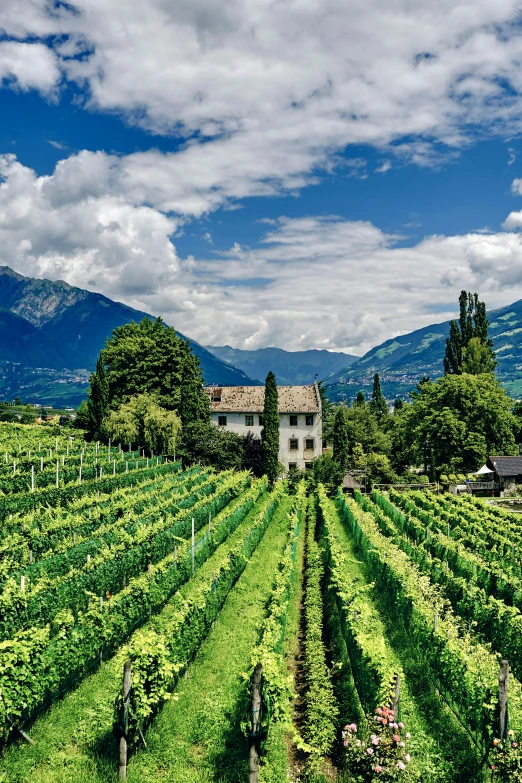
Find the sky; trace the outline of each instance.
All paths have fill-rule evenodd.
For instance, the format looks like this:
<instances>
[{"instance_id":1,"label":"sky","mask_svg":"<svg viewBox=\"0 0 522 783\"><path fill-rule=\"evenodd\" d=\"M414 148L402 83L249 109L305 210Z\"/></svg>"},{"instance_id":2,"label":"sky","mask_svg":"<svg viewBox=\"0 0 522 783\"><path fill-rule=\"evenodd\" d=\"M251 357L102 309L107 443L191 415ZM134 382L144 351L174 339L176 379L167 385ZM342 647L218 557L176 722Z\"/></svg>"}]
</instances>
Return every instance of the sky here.
<instances>
[{"instance_id":1,"label":"sky","mask_svg":"<svg viewBox=\"0 0 522 783\"><path fill-rule=\"evenodd\" d=\"M159 316L200 343L254 349L272 345L289 350L324 348L361 355L381 341L454 316L461 288L478 292L490 309L522 299L522 4L508 0L153 0L77 0L1 0L0 15L0 262L25 275L66 281Z\"/></svg>"}]
</instances>

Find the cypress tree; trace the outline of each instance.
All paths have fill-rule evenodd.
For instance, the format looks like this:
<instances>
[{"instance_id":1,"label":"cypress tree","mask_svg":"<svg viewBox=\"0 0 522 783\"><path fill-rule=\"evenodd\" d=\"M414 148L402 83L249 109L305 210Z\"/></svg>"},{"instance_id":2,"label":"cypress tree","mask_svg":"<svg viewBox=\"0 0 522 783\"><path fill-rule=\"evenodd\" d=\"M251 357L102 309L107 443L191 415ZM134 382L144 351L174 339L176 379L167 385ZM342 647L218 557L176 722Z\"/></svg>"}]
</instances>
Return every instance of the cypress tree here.
<instances>
[{"instance_id":1,"label":"cypress tree","mask_svg":"<svg viewBox=\"0 0 522 783\"><path fill-rule=\"evenodd\" d=\"M372 395L370 403L370 407L372 411L378 419L382 418L386 414L388 410L386 402L382 394L380 383L379 373L375 373L374 377Z\"/></svg>"},{"instance_id":2,"label":"cypress tree","mask_svg":"<svg viewBox=\"0 0 522 783\"><path fill-rule=\"evenodd\" d=\"M460 374L464 371L473 374L484 372L492 372L496 365L495 357L492 340L488 337L488 324L485 303L480 301L477 293L472 294L462 290L459 299L459 321L451 321L449 335L446 341L446 346L443 364L445 374ZM466 362L466 351L471 342L470 353Z\"/></svg>"},{"instance_id":3,"label":"cypress tree","mask_svg":"<svg viewBox=\"0 0 522 783\"><path fill-rule=\"evenodd\" d=\"M103 356L101 353L96 364L96 371L90 375L90 389L88 395L88 403L89 433L92 438L101 438L103 433L103 421L108 411L109 401L109 387L104 365Z\"/></svg>"},{"instance_id":4,"label":"cypress tree","mask_svg":"<svg viewBox=\"0 0 522 783\"><path fill-rule=\"evenodd\" d=\"M188 342L184 344L181 368L180 402L178 411L183 427L193 422L200 421L208 421L210 416L209 398L203 391L203 387L201 367L199 359L191 350Z\"/></svg>"},{"instance_id":5,"label":"cypress tree","mask_svg":"<svg viewBox=\"0 0 522 783\"><path fill-rule=\"evenodd\" d=\"M334 419L333 436L333 458L345 472L347 468L349 459L349 445L350 441L349 420L348 411L345 405L342 405L337 408Z\"/></svg>"},{"instance_id":6,"label":"cypress tree","mask_svg":"<svg viewBox=\"0 0 522 783\"><path fill-rule=\"evenodd\" d=\"M263 470L272 486L278 477L279 451L279 425L278 396L276 379L274 374L271 370L266 377L265 386L265 393L263 415L263 428L261 434Z\"/></svg>"},{"instance_id":7,"label":"cypress tree","mask_svg":"<svg viewBox=\"0 0 522 783\"><path fill-rule=\"evenodd\" d=\"M355 405L360 406L364 406L365 404L365 396L363 392L362 391L358 391L356 396Z\"/></svg>"}]
</instances>

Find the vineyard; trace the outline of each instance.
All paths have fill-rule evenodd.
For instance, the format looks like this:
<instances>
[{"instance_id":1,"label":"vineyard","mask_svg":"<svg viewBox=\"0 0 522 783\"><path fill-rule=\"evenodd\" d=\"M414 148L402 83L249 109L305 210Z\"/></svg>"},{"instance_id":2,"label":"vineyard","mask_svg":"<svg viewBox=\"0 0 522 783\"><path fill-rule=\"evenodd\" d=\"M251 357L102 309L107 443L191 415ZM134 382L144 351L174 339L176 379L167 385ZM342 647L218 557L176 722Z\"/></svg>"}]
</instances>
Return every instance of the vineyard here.
<instances>
[{"instance_id":1,"label":"vineyard","mask_svg":"<svg viewBox=\"0 0 522 783\"><path fill-rule=\"evenodd\" d=\"M187 468L162 456L86 442L79 436L45 434L40 428L5 425L0 428L0 779L4 783L108 783L126 778L131 783L338 781L404 780L461 782L521 780L522 698L522 528L516 515L467 496L433 495L428 490L328 496L322 486L308 488L303 480L292 492L284 480L273 487L245 472L216 472L197 465Z\"/></svg>"}]
</instances>

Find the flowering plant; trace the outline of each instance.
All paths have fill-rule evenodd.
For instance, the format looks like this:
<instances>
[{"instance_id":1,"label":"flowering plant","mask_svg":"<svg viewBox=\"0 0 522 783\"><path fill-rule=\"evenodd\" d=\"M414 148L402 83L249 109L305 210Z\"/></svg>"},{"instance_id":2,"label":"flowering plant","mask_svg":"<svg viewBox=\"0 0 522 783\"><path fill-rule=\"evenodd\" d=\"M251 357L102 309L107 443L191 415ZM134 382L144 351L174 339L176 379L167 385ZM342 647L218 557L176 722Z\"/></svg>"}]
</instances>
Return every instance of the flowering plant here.
<instances>
[{"instance_id":1,"label":"flowering plant","mask_svg":"<svg viewBox=\"0 0 522 783\"><path fill-rule=\"evenodd\" d=\"M345 725L342 735L346 753L346 765L352 776L353 780L359 783L367 783L377 781L384 783L400 780L405 781L409 780L408 766L411 760L407 748L407 743L410 738L410 734L404 731L404 724L395 720L394 712L386 707L380 707L375 710L375 715L369 718L370 734L367 739L357 738L357 726L353 724Z\"/></svg>"},{"instance_id":2,"label":"flowering plant","mask_svg":"<svg viewBox=\"0 0 522 783\"><path fill-rule=\"evenodd\" d=\"M499 739L494 739L492 750L490 756L490 764L492 772L492 780L501 782L522 783L522 748L519 743L515 740L513 731L508 731L508 736L505 740Z\"/></svg>"}]
</instances>

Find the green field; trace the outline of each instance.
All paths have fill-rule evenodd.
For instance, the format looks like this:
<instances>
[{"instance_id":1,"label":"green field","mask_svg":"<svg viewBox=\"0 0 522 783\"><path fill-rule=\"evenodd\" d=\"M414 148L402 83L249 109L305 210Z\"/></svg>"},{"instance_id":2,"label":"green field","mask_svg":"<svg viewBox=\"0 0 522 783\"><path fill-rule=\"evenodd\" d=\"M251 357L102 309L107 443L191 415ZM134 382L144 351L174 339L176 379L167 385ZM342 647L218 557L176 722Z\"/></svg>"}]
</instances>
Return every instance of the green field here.
<instances>
[{"instance_id":1,"label":"green field","mask_svg":"<svg viewBox=\"0 0 522 783\"><path fill-rule=\"evenodd\" d=\"M517 516L470 497L437 496L424 491L328 497L323 488L300 485L294 494L283 481L270 490L266 480L231 471L220 473L195 465L187 469L164 458L45 433L40 427L0 426L0 782L5 783L107 783L118 780L119 751L122 733L128 742L127 780L131 783L238 783L249 780L249 753L258 753L260 782L340 780L489 781L503 747L503 764L519 764L517 741L522 735L522 529ZM499 675L501 658L509 661L508 720L512 735L494 751L493 741L500 738ZM251 677L257 663L263 666L262 700L252 736ZM126 720L121 696L124 662L131 662L131 693ZM514 771L494 772L493 780L519 780ZM392 728L380 718L393 706Z\"/></svg>"}]
</instances>

